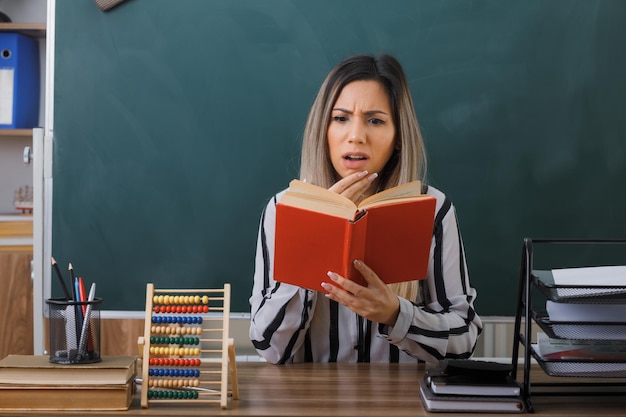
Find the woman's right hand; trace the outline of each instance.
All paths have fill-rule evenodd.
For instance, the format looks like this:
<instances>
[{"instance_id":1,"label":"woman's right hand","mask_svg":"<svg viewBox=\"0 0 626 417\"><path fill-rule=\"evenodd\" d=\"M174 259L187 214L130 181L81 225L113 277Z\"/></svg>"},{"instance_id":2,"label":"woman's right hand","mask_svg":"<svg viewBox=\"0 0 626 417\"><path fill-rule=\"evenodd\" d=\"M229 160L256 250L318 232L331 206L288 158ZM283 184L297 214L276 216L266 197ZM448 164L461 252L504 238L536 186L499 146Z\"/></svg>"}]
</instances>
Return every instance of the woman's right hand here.
<instances>
[{"instance_id":1,"label":"woman's right hand","mask_svg":"<svg viewBox=\"0 0 626 417\"><path fill-rule=\"evenodd\" d=\"M330 187L329 190L337 193L351 200L356 204L359 204L359 202L372 193L367 194L367 191L378 176L377 172L369 175L368 171L362 171L350 175L343 178Z\"/></svg>"}]
</instances>

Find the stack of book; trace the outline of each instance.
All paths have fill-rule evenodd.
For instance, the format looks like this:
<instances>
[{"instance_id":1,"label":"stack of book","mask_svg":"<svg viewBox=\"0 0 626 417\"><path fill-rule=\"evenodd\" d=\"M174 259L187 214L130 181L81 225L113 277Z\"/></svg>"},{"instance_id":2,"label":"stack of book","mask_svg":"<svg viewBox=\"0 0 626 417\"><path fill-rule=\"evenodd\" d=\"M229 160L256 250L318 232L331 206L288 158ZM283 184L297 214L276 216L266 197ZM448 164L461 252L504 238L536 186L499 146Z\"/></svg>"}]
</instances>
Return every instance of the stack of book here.
<instances>
[{"instance_id":1,"label":"stack of book","mask_svg":"<svg viewBox=\"0 0 626 417\"><path fill-rule=\"evenodd\" d=\"M128 410L135 392L136 356L116 356L102 357L102 361L97 363L64 365L49 362L49 356L17 355L10 355L0 361L0 409L7 410Z\"/></svg>"},{"instance_id":2,"label":"stack of book","mask_svg":"<svg viewBox=\"0 0 626 417\"><path fill-rule=\"evenodd\" d=\"M425 409L432 412L522 413L525 409L520 386L510 375L511 365L502 364L493 362L470 360L442 360L437 367L428 369L425 376L420 382L420 395Z\"/></svg>"}]
</instances>

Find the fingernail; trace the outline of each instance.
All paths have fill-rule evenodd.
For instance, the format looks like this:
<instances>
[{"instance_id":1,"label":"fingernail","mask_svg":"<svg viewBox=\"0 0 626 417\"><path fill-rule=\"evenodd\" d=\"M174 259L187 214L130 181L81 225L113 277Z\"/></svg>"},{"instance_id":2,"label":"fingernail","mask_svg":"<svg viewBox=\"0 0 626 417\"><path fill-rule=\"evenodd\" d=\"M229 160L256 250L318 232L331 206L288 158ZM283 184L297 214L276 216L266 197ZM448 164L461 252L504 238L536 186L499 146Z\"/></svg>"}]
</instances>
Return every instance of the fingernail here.
<instances>
[{"instance_id":1,"label":"fingernail","mask_svg":"<svg viewBox=\"0 0 626 417\"><path fill-rule=\"evenodd\" d=\"M326 291L330 291L332 289L332 285L324 282L321 283L322 289L323 287Z\"/></svg>"},{"instance_id":2,"label":"fingernail","mask_svg":"<svg viewBox=\"0 0 626 417\"><path fill-rule=\"evenodd\" d=\"M331 280L336 281L337 281L337 276L334 272L330 271L328 271L327 274Z\"/></svg>"},{"instance_id":3,"label":"fingernail","mask_svg":"<svg viewBox=\"0 0 626 417\"><path fill-rule=\"evenodd\" d=\"M359 266L363 265L361 264L363 263L359 260L355 259L354 261L353 259L353 265L358 267Z\"/></svg>"},{"instance_id":4,"label":"fingernail","mask_svg":"<svg viewBox=\"0 0 626 417\"><path fill-rule=\"evenodd\" d=\"M358 177L361 178L367 175L368 173L368 171L366 170L364 171L363 171L359 173L358 172Z\"/></svg>"},{"instance_id":5,"label":"fingernail","mask_svg":"<svg viewBox=\"0 0 626 417\"><path fill-rule=\"evenodd\" d=\"M378 173L375 173L373 174L369 177L370 182L371 181L375 180L378 177Z\"/></svg>"}]
</instances>

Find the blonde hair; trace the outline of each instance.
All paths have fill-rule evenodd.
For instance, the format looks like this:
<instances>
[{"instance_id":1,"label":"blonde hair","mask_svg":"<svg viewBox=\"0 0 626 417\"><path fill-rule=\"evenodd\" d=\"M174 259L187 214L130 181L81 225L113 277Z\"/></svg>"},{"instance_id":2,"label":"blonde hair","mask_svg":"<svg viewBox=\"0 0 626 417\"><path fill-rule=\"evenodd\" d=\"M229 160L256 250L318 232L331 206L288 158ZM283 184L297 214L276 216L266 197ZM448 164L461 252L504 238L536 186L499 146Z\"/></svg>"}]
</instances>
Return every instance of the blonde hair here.
<instances>
[{"instance_id":1,"label":"blonde hair","mask_svg":"<svg viewBox=\"0 0 626 417\"><path fill-rule=\"evenodd\" d=\"M379 174L381 190L415 180L421 180L425 185L427 162L425 148L407 80L401 65L395 58L389 55L372 56L368 55L357 55L344 60L331 70L321 86L308 116L303 138L300 171L300 179L327 188L340 179L334 170L329 157L327 134L333 106L345 86L354 81L371 80L379 82L384 88L390 100L394 123L396 127L395 150L384 168ZM418 294L418 280L390 285L395 294L416 302Z\"/></svg>"}]
</instances>

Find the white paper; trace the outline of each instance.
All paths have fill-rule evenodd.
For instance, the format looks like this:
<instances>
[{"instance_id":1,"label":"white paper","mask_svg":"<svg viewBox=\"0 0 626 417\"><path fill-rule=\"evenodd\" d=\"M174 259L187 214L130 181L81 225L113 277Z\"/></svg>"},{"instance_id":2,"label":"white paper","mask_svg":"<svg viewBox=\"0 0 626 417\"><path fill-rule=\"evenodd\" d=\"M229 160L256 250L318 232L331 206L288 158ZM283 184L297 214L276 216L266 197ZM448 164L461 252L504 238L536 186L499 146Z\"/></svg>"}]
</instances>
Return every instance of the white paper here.
<instances>
[{"instance_id":1,"label":"white paper","mask_svg":"<svg viewBox=\"0 0 626 417\"><path fill-rule=\"evenodd\" d=\"M0 125L9 125L13 124L13 109L14 87L14 69L0 68Z\"/></svg>"},{"instance_id":2,"label":"white paper","mask_svg":"<svg viewBox=\"0 0 626 417\"><path fill-rule=\"evenodd\" d=\"M597 304L593 303L589 304L579 303L559 303L548 300L546 302L546 310L551 321L556 322L597 322L620 323L626 323L626 304Z\"/></svg>"},{"instance_id":3,"label":"white paper","mask_svg":"<svg viewBox=\"0 0 626 417\"><path fill-rule=\"evenodd\" d=\"M600 266L596 267L567 268L563 269L553 269L552 272L555 284L565 286L577 285L596 286L622 286L626 287L626 266Z\"/></svg>"},{"instance_id":4,"label":"white paper","mask_svg":"<svg viewBox=\"0 0 626 417\"><path fill-rule=\"evenodd\" d=\"M553 269L552 272L554 283L559 286L584 286L589 288L560 288L556 290L560 297L578 297L597 296L626 294L626 266L599 266L597 267L590 267ZM593 288L595 287L623 287L621 288Z\"/></svg>"}]
</instances>

